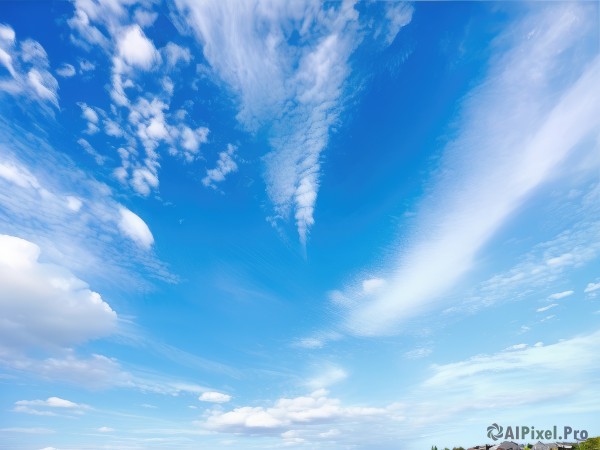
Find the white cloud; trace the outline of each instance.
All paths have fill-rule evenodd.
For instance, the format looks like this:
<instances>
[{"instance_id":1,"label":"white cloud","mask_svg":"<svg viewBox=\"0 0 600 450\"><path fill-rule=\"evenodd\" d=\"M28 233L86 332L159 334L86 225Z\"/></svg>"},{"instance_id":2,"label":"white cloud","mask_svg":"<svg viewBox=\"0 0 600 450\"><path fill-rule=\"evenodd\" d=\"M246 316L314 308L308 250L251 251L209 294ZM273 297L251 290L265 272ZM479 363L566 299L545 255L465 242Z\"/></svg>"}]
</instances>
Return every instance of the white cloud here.
<instances>
[{"instance_id":1,"label":"white cloud","mask_svg":"<svg viewBox=\"0 0 600 450\"><path fill-rule=\"evenodd\" d=\"M16 401L15 404L18 407L24 406L25 407L34 407L53 408L75 410L82 410L89 409L89 406L84 404L80 404L64 399L57 397L50 397L45 400L24 400Z\"/></svg>"},{"instance_id":2,"label":"white cloud","mask_svg":"<svg viewBox=\"0 0 600 450\"><path fill-rule=\"evenodd\" d=\"M327 388L344 380L348 377L347 371L343 368L334 364L324 363L320 363L318 366L318 373L307 380L305 384L309 388L316 391L320 389Z\"/></svg>"},{"instance_id":3,"label":"white cloud","mask_svg":"<svg viewBox=\"0 0 600 450\"><path fill-rule=\"evenodd\" d=\"M81 60L79 63L79 67L82 72L86 72L91 71L95 69L95 65L91 62L87 60Z\"/></svg>"},{"instance_id":4,"label":"white cloud","mask_svg":"<svg viewBox=\"0 0 600 450\"><path fill-rule=\"evenodd\" d=\"M342 336L341 334L335 331L316 332L314 335L302 338L295 339L292 344L295 347L303 348L308 349L316 349L324 347L327 342L331 341L335 341L339 340Z\"/></svg>"},{"instance_id":5,"label":"white cloud","mask_svg":"<svg viewBox=\"0 0 600 450\"><path fill-rule=\"evenodd\" d=\"M0 24L0 39L3 41L10 43L14 43L16 35L15 34L14 30L9 26L4 24Z\"/></svg>"},{"instance_id":6,"label":"white cloud","mask_svg":"<svg viewBox=\"0 0 600 450\"><path fill-rule=\"evenodd\" d=\"M524 349L528 347L528 344L522 343L520 344L515 344L505 349L505 351L509 351L520 350Z\"/></svg>"},{"instance_id":7,"label":"white cloud","mask_svg":"<svg viewBox=\"0 0 600 450\"><path fill-rule=\"evenodd\" d=\"M98 431L102 433L109 433L115 431L114 429L109 427L104 426L99 428L98 427Z\"/></svg>"},{"instance_id":8,"label":"white cloud","mask_svg":"<svg viewBox=\"0 0 600 450\"><path fill-rule=\"evenodd\" d=\"M473 428L485 430L491 413L495 420L508 422L510 418L521 417L524 409L532 417L550 417L548 412L560 407L565 421L571 417L592 416L599 411L600 392L594 381L594 375L600 368L600 359L591 357L600 341L600 331L591 334L572 337L550 345L537 344L533 346L520 344L494 354L474 356L460 361L431 366L425 380L409 391L404 402L398 404L397 412L403 414L406 420L398 430L398 439L408 439L410 443L407 448L422 448L424 442L430 442L431 434L444 429L447 436L454 434L455 443L464 442L465 436L474 436Z\"/></svg>"},{"instance_id":9,"label":"white cloud","mask_svg":"<svg viewBox=\"0 0 600 450\"><path fill-rule=\"evenodd\" d=\"M226 176L231 173L235 172L239 169L234 159L234 155L236 150L235 146L228 144L227 150L219 153L219 158L217 161L217 166L212 169L208 169L206 175L202 180L202 183L206 186L216 187L215 183L218 183L224 181Z\"/></svg>"},{"instance_id":10,"label":"white cloud","mask_svg":"<svg viewBox=\"0 0 600 450\"><path fill-rule=\"evenodd\" d=\"M158 177L154 170L150 168L145 167L141 167L133 170L131 180L131 184L135 191L140 194L145 196L150 194L152 188L156 188L159 182Z\"/></svg>"},{"instance_id":11,"label":"white cloud","mask_svg":"<svg viewBox=\"0 0 600 450\"><path fill-rule=\"evenodd\" d=\"M87 154L94 158L95 162L100 166L104 165L106 161L106 158L95 150L92 146L87 140L83 138L78 138L77 142L84 150ZM90 129L88 123L88 130ZM92 124L94 127L96 126Z\"/></svg>"},{"instance_id":12,"label":"white cloud","mask_svg":"<svg viewBox=\"0 0 600 450\"><path fill-rule=\"evenodd\" d=\"M386 283L384 279L380 278L372 278L368 279L362 281L362 290L364 294L371 294L381 289Z\"/></svg>"},{"instance_id":13,"label":"white cloud","mask_svg":"<svg viewBox=\"0 0 600 450\"><path fill-rule=\"evenodd\" d=\"M348 314L345 325L350 332L365 335L395 332L402 321L431 309L454 284L472 269L476 255L495 233L539 186L554 175L555 171L575 147L597 129L600 123L600 88L595 81L600 75L600 58L585 66L577 59L569 63L578 49L586 49L589 44L589 35L586 31L592 26L586 6L570 5L553 5L533 13L507 32L506 38L517 43L504 54L496 55L486 80L468 96L462 117L462 131L446 149L445 166L430 197L423 202L416 220L416 230L391 265L387 288L380 294L369 298L352 291L346 295L355 301ZM556 72L567 67L579 77L572 83L559 84ZM533 26L537 32L529 35Z\"/></svg>"},{"instance_id":14,"label":"white cloud","mask_svg":"<svg viewBox=\"0 0 600 450\"><path fill-rule=\"evenodd\" d=\"M164 55L168 66L173 67L177 65L180 61L186 64L190 62L192 58L191 52L186 48L180 46L170 41L161 51Z\"/></svg>"},{"instance_id":15,"label":"white cloud","mask_svg":"<svg viewBox=\"0 0 600 450\"><path fill-rule=\"evenodd\" d=\"M1 25L0 32L0 63L8 70L10 77L0 79L0 90L13 95L24 95L30 99L41 102L48 101L58 108L58 83L48 70L49 64L47 53L37 41L27 39L18 43L13 29L5 25Z\"/></svg>"},{"instance_id":16,"label":"white cloud","mask_svg":"<svg viewBox=\"0 0 600 450\"><path fill-rule=\"evenodd\" d=\"M127 370L117 359L98 354L93 354L87 357L78 357L72 349L64 349L53 356L45 358L32 358L14 353L10 354L0 353L0 365L18 373L51 382L69 383L79 387L83 387L94 390L112 388L134 389L144 393L150 393L173 396L178 396L183 394L192 395L198 395L203 392L210 391L207 387L154 373L146 369L134 368ZM36 409L32 413L33 405L17 405L20 409L28 408L27 413L42 415L54 415L53 411Z\"/></svg>"},{"instance_id":17,"label":"white cloud","mask_svg":"<svg viewBox=\"0 0 600 450\"><path fill-rule=\"evenodd\" d=\"M152 233L146 223L137 215L126 208L120 206L119 211L120 215L119 228L124 234L146 250L153 246L154 240Z\"/></svg>"},{"instance_id":18,"label":"white cloud","mask_svg":"<svg viewBox=\"0 0 600 450\"><path fill-rule=\"evenodd\" d=\"M96 133L100 130L98 126L99 121L99 117L97 112L86 104L82 102L78 103L82 111L82 116L87 122L87 128L85 132L90 135Z\"/></svg>"},{"instance_id":19,"label":"white cloud","mask_svg":"<svg viewBox=\"0 0 600 450\"><path fill-rule=\"evenodd\" d=\"M387 45L390 45L395 39L400 30L411 22L414 11L414 8L411 4L402 2L391 1L385 3L385 16L387 20L385 24L384 40Z\"/></svg>"},{"instance_id":20,"label":"white cloud","mask_svg":"<svg viewBox=\"0 0 600 450\"><path fill-rule=\"evenodd\" d=\"M83 204L83 202L79 198L72 196L66 196L67 206L70 210L74 212L78 212L81 208Z\"/></svg>"},{"instance_id":21,"label":"white cloud","mask_svg":"<svg viewBox=\"0 0 600 450\"><path fill-rule=\"evenodd\" d=\"M538 308L536 311L537 312L544 312L549 310L559 305L556 303L554 303L547 306Z\"/></svg>"},{"instance_id":22,"label":"white cloud","mask_svg":"<svg viewBox=\"0 0 600 450\"><path fill-rule=\"evenodd\" d=\"M553 395L556 399L564 389L574 389L581 374L590 373L599 363L598 359L589 357L596 345L600 344L600 331L591 334L574 337L550 345L529 347L521 344L515 351L502 352L491 355L476 356L461 362L432 366L433 375L423 382L423 387L430 388L451 390L474 385L480 386L479 393L483 396L499 398L512 388L510 380L515 381L512 392L505 402L524 394L524 386L536 386L540 380L545 380L538 386L545 385L537 392L533 387L522 401L542 393L550 393L553 387L562 386ZM498 380L497 388L486 393L483 387L490 385L492 380ZM465 402L472 400L465 397Z\"/></svg>"},{"instance_id":23,"label":"white cloud","mask_svg":"<svg viewBox=\"0 0 600 450\"><path fill-rule=\"evenodd\" d=\"M141 8L137 8L134 13L134 17L133 18L136 23L143 27L148 27L152 25L158 17L158 13L146 10Z\"/></svg>"},{"instance_id":24,"label":"white cloud","mask_svg":"<svg viewBox=\"0 0 600 450\"><path fill-rule=\"evenodd\" d=\"M115 137L121 137L125 134L123 130L118 123L110 119L105 119L104 124L105 128L105 132L108 136Z\"/></svg>"},{"instance_id":25,"label":"white cloud","mask_svg":"<svg viewBox=\"0 0 600 450\"><path fill-rule=\"evenodd\" d=\"M225 403L231 401L231 396L227 394L222 393L213 391L204 392L200 395L198 399L203 402L220 403Z\"/></svg>"},{"instance_id":26,"label":"white cloud","mask_svg":"<svg viewBox=\"0 0 600 450\"><path fill-rule=\"evenodd\" d=\"M43 47L38 41L27 39L21 42L21 53L20 57L24 62L29 63L39 67L46 67L49 65L47 53Z\"/></svg>"},{"instance_id":27,"label":"white cloud","mask_svg":"<svg viewBox=\"0 0 600 450\"><path fill-rule=\"evenodd\" d=\"M427 347L421 347L409 351L404 354L405 357L409 359L418 359L423 358L428 356L432 353L432 349Z\"/></svg>"},{"instance_id":28,"label":"white cloud","mask_svg":"<svg viewBox=\"0 0 600 450\"><path fill-rule=\"evenodd\" d=\"M349 72L348 60L358 41L358 14L351 2L323 5L316 2L281 2L253 1L240 3L219 1L203 2L180 0L176 2L182 17L192 28L203 47L204 55L214 71L234 92L240 99L239 121L250 131L267 128L273 151L265 157L267 192L274 206L273 221L286 220L293 214L301 241L305 245L310 226L314 223L314 210L319 186L321 153L327 145L330 129L338 118L344 83ZM290 37L293 32L299 33L301 43L310 42L314 44L292 44Z\"/></svg>"},{"instance_id":29,"label":"white cloud","mask_svg":"<svg viewBox=\"0 0 600 450\"><path fill-rule=\"evenodd\" d=\"M600 289L600 283L588 283L588 284L584 290L584 293L590 293Z\"/></svg>"},{"instance_id":30,"label":"white cloud","mask_svg":"<svg viewBox=\"0 0 600 450\"><path fill-rule=\"evenodd\" d=\"M8 162L4 163L0 163L0 176L6 180L22 188L31 188L41 190L38 180L30 173L22 168L14 164Z\"/></svg>"},{"instance_id":31,"label":"white cloud","mask_svg":"<svg viewBox=\"0 0 600 450\"><path fill-rule=\"evenodd\" d=\"M63 63L60 67L56 69L56 73L60 76L64 78L68 78L73 77L76 73L75 67L72 65L67 63Z\"/></svg>"},{"instance_id":32,"label":"white cloud","mask_svg":"<svg viewBox=\"0 0 600 450\"><path fill-rule=\"evenodd\" d=\"M86 119L89 123L90 122L94 124L98 124L99 119L98 114L94 110L84 103L78 103L78 104L82 110L82 117Z\"/></svg>"},{"instance_id":33,"label":"white cloud","mask_svg":"<svg viewBox=\"0 0 600 450\"><path fill-rule=\"evenodd\" d=\"M185 152L187 161L191 161L198 152L200 145L204 143L208 142L209 129L205 127L200 127L194 130L186 126L181 126L181 145Z\"/></svg>"},{"instance_id":34,"label":"white cloud","mask_svg":"<svg viewBox=\"0 0 600 450\"><path fill-rule=\"evenodd\" d=\"M56 106L58 106L58 94L57 96L58 82L47 72L41 72L36 69L31 69L27 74L27 79L34 90L40 98L51 101Z\"/></svg>"},{"instance_id":35,"label":"white cloud","mask_svg":"<svg viewBox=\"0 0 600 450\"><path fill-rule=\"evenodd\" d=\"M302 348L311 349L323 348L324 344L323 340L318 338L312 337L309 337L300 339L296 342L295 341L295 346Z\"/></svg>"},{"instance_id":36,"label":"white cloud","mask_svg":"<svg viewBox=\"0 0 600 450\"><path fill-rule=\"evenodd\" d=\"M600 221L596 220L600 212L600 185L596 184L580 199L570 206L568 215L573 221L569 231L561 230L552 238L539 243L525 253L513 267L495 275L482 282L467 296L462 295L463 301L453 308L457 311L465 311L473 312L483 307L492 305L499 301L507 301L522 300L530 296L532 300L539 298L539 293L554 285L562 286L568 271L585 265L597 258L600 253L600 243L597 237L600 233ZM557 265L550 265L546 262L558 255L567 254L571 255L569 264ZM561 202L563 206L567 203Z\"/></svg>"},{"instance_id":37,"label":"white cloud","mask_svg":"<svg viewBox=\"0 0 600 450\"><path fill-rule=\"evenodd\" d=\"M115 331L117 315L98 293L91 291L86 283L76 277L63 267L39 262L40 248L31 242L11 236L0 235L0 297L1 323L0 333L3 347L9 348L66 346L105 336Z\"/></svg>"},{"instance_id":38,"label":"white cloud","mask_svg":"<svg viewBox=\"0 0 600 450\"><path fill-rule=\"evenodd\" d=\"M316 423L331 423L343 418L365 419L369 417L376 417L385 413L385 409L352 406L348 407L342 406L338 399L328 397L326 390L318 390L307 396L292 398L282 398L278 400L270 407L254 407L248 406L236 408L230 411L214 410L204 423L204 427L217 431L247 434L266 433L277 434L291 427L305 426Z\"/></svg>"},{"instance_id":39,"label":"white cloud","mask_svg":"<svg viewBox=\"0 0 600 450\"><path fill-rule=\"evenodd\" d=\"M71 40L88 50L99 45L105 53L111 56L111 84L110 95L112 103L108 113L101 112L105 132L108 137L122 140L118 145L121 158L121 165L112 169L113 174L123 185L128 185L140 195L146 196L159 187L160 150L162 145L172 155L182 156L185 161L192 162L197 158L201 144L207 142L208 128L183 122L187 114L169 114L170 102L177 86L169 76L176 64L189 63L192 57L190 50L170 42L158 51L142 27L150 27L158 16L153 4L132 6L129 1L119 3L76 0L74 16L68 21L72 31ZM88 121L87 134L97 133L100 127L98 122ZM93 69L93 64L82 61L80 65L81 71ZM143 152L137 152L138 142L143 146ZM151 77L144 76L149 70L156 75ZM180 110L191 107L189 101ZM127 154L122 153L120 149L127 149Z\"/></svg>"},{"instance_id":40,"label":"white cloud","mask_svg":"<svg viewBox=\"0 0 600 450\"><path fill-rule=\"evenodd\" d=\"M119 55L125 62L131 66L145 70L149 70L159 61L160 56L151 40L146 37L139 25L131 25L123 31L122 35L118 38L117 46Z\"/></svg>"},{"instance_id":41,"label":"white cloud","mask_svg":"<svg viewBox=\"0 0 600 450\"><path fill-rule=\"evenodd\" d=\"M573 295L574 291L573 290L570 290L561 292L551 294L548 298L552 300L557 300Z\"/></svg>"}]
</instances>

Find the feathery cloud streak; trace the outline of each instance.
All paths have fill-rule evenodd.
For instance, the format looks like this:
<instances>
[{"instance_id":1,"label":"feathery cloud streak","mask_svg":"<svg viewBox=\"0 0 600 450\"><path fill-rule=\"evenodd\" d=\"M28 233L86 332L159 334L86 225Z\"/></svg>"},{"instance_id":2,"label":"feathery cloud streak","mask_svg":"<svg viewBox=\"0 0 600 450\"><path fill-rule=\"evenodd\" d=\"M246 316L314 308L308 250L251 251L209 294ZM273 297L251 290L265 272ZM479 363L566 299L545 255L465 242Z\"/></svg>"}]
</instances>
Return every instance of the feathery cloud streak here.
<instances>
[{"instance_id":1,"label":"feathery cloud streak","mask_svg":"<svg viewBox=\"0 0 600 450\"><path fill-rule=\"evenodd\" d=\"M305 245L310 227L314 224L314 211L319 185L321 154L327 145L331 128L340 117L344 83L350 72L349 59L360 40L358 13L352 1L327 6L315 1L293 2L253 1L248 2L218 1L200 2L177 0L177 7L203 46L204 55L216 74L239 98L238 119L248 131L268 130L272 151L265 156L267 193L274 206L273 224L286 219L293 213L301 243ZM400 27L411 21L412 9L406 7L403 20L390 32L394 38Z\"/></svg>"},{"instance_id":2,"label":"feathery cloud streak","mask_svg":"<svg viewBox=\"0 0 600 450\"><path fill-rule=\"evenodd\" d=\"M349 310L345 324L352 333L368 335L393 332L402 321L428 309L471 268L476 255L495 233L539 186L551 177L555 168L584 140L597 130L600 123L600 89L595 81L600 75L600 58L581 59L581 54L588 54L593 50L590 29L594 25L585 5L553 5L527 17L499 38L495 45L509 45L509 50L497 52L486 80L471 92L465 102L461 129L455 141L447 146L442 172L430 197L422 203L416 224L418 232L409 238L408 244L393 264L386 286L373 295L367 295L358 288L345 293Z\"/></svg>"}]
</instances>

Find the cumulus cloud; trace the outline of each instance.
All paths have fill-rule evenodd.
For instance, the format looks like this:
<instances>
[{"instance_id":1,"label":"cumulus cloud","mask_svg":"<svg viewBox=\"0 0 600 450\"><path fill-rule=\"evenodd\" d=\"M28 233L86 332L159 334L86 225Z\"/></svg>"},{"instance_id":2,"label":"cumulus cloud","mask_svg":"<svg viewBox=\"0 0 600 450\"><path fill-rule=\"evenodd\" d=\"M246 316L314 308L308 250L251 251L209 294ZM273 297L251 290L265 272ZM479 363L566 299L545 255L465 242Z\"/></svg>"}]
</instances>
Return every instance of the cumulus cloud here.
<instances>
[{"instance_id":1,"label":"cumulus cloud","mask_svg":"<svg viewBox=\"0 0 600 450\"><path fill-rule=\"evenodd\" d=\"M391 263L386 289L374 296L364 296L357 290L350 290L345 296L353 300L345 324L349 332L367 335L396 332L399 324L416 315L429 310L472 268L476 255L498 230L537 188L552 177L556 169L571 153L574 148L596 130L600 121L600 89L594 80L600 76L600 58L584 66L576 56L578 49L585 50L590 45L588 29L592 26L586 5L551 5L533 13L514 26L506 37L514 44L509 50L496 56L485 81L469 95L463 108L461 130L447 148L444 169L435 181L432 193L422 204L416 219L416 232L408 238L401 251ZM567 67L572 74L576 68L578 79L556 77L557 71Z\"/></svg>"},{"instance_id":2,"label":"cumulus cloud","mask_svg":"<svg viewBox=\"0 0 600 450\"><path fill-rule=\"evenodd\" d=\"M343 367L328 363L320 363L318 373L313 376L306 381L306 386L312 390L317 390L325 388L328 388L333 385L341 382L349 376L347 372Z\"/></svg>"},{"instance_id":3,"label":"cumulus cloud","mask_svg":"<svg viewBox=\"0 0 600 450\"><path fill-rule=\"evenodd\" d=\"M212 391L204 392L198 398L200 401L214 403L225 403L230 401L232 397L229 395L218 392Z\"/></svg>"},{"instance_id":4,"label":"cumulus cloud","mask_svg":"<svg viewBox=\"0 0 600 450\"><path fill-rule=\"evenodd\" d=\"M236 150L235 146L228 144L227 150L220 152L216 167L212 169L208 169L206 175L202 180L202 183L206 186L216 187L216 183L224 181L227 175L238 170L238 166L234 159L234 155Z\"/></svg>"},{"instance_id":5,"label":"cumulus cloud","mask_svg":"<svg viewBox=\"0 0 600 450\"><path fill-rule=\"evenodd\" d=\"M71 40L88 50L99 46L105 54L110 55L111 71L110 87L111 108L101 114L106 136L111 140L119 140L120 165L112 169L113 174L122 184L127 185L140 195L146 196L158 188L161 151L166 150L170 155L182 157L185 162L192 162L198 157L201 144L207 143L208 127L198 126L190 120L186 110L191 105L187 103L173 115L169 111L171 100L177 86L169 76L176 66L189 63L193 57L190 50L170 41L158 51L148 31L158 15L153 4L132 6L129 2L117 3L75 1L75 14L69 21L72 32ZM99 123L88 120L86 134L96 133L101 128ZM80 65L81 71L92 69L94 64L82 61ZM140 143L143 148L142 152L136 151ZM101 111L97 108L89 106L92 110ZM147 72L153 72L153 76L148 76Z\"/></svg>"},{"instance_id":6,"label":"cumulus cloud","mask_svg":"<svg viewBox=\"0 0 600 450\"><path fill-rule=\"evenodd\" d=\"M39 262L40 248L33 243L13 236L0 235L0 287L0 307L3 325L0 332L4 346L11 348L41 347L46 348L59 347L77 344L88 340L105 336L115 331L117 315L98 293L90 290L87 284L62 267Z\"/></svg>"},{"instance_id":7,"label":"cumulus cloud","mask_svg":"<svg viewBox=\"0 0 600 450\"><path fill-rule=\"evenodd\" d=\"M128 64L133 67L139 68L145 70L150 70L154 64L158 62L160 56L152 41L147 38L139 25L131 25L123 31L117 42L118 55Z\"/></svg>"},{"instance_id":8,"label":"cumulus cloud","mask_svg":"<svg viewBox=\"0 0 600 450\"><path fill-rule=\"evenodd\" d=\"M126 208L120 206L119 211L120 215L119 228L124 234L145 249L149 249L154 243L154 238L147 224L137 215Z\"/></svg>"},{"instance_id":9,"label":"cumulus cloud","mask_svg":"<svg viewBox=\"0 0 600 450\"><path fill-rule=\"evenodd\" d=\"M588 283L588 284L584 290L584 293L590 293L600 289L600 283Z\"/></svg>"},{"instance_id":10,"label":"cumulus cloud","mask_svg":"<svg viewBox=\"0 0 600 450\"><path fill-rule=\"evenodd\" d=\"M342 405L339 399L328 397L328 392L324 390L318 390L306 396L291 398L282 398L278 400L270 407L259 406L255 407L248 406L236 408L229 411L214 410L204 423L204 427L217 431L247 434L266 433L278 433L291 427L310 425L314 423L331 423L344 418L362 418L375 417L385 413L385 409L354 406L347 407Z\"/></svg>"}]
</instances>

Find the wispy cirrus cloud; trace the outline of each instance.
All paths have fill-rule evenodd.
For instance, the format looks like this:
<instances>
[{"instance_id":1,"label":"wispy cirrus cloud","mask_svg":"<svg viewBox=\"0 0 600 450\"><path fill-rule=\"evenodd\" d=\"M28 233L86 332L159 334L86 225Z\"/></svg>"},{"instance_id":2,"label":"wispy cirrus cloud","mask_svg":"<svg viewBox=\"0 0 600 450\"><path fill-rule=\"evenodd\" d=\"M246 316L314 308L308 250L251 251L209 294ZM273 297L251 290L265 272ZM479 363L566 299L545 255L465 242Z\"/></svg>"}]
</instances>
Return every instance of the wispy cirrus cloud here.
<instances>
[{"instance_id":1,"label":"wispy cirrus cloud","mask_svg":"<svg viewBox=\"0 0 600 450\"><path fill-rule=\"evenodd\" d=\"M91 408L85 404L80 404L64 399L57 397L50 397L45 400L22 400L16 401L13 411L23 413L42 416L53 416L63 413L80 415Z\"/></svg>"},{"instance_id":2,"label":"wispy cirrus cloud","mask_svg":"<svg viewBox=\"0 0 600 450\"><path fill-rule=\"evenodd\" d=\"M541 342L515 344L503 350L471 356L441 364L429 364L420 379L402 393L387 399L388 403L381 406L354 406L321 390L304 396L278 399L267 404L212 411L197 425L214 431L242 435L278 436L289 446L293 441L317 448L332 439L338 448L346 443L361 448L393 448L402 442L402 448L417 449L442 437L449 443L454 439L454 445L475 440L489 423L491 416L496 420L509 420L525 408L539 421L548 414L549 408L561 408L564 418L584 416L591 417L599 411L600 390L592 377L600 367L600 358L590 357L600 341L600 331L572 336L555 343L545 345ZM322 440L332 427L339 432L327 434L328 441ZM571 399L567 407L564 402L565 395Z\"/></svg>"},{"instance_id":3,"label":"wispy cirrus cloud","mask_svg":"<svg viewBox=\"0 0 600 450\"><path fill-rule=\"evenodd\" d=\"M287 220L293 215L301 242L305 246L310 227L314 224L314 213L320 181L321 155L327 146L331 129L339 119L344 97L344 85L350 73L350 57L361 39L359 15L352 0L330 5L312 1L285 3L265 1L238 2L228 1L197 2L178 0L177 5L183 21L192 29L202 46L204 55L215 75L233 91L239 100L238 120L251 132L267 130L272 151L265 155L267 192L274 208L273 224ZM386 31L386 40L391 43L401 27L411 22L412 8L402 4L395 4L388 12L391 25Z\"/></svg>"},{"instance_id":4,"label":"wispy cirrus cloud","mask_svg":"<svg viewBox=\"0 0 600 450\"><path fill-rule=\"evenodd\" d=\"M551 294L548 298L551 300L557 300L568 297L574 294L574 291L572 290L567 290L569 291L564 291Z\"/></svg>"},{"instance_id":5,"label":"wispy cirrus cloud","mask_svg":"<svg viewBox=\"0 0 600 450\"><path fill-rule=\"evenodd\" d=\"M74 167L72 161L62 155L40 138L24 132L17 124L8 125L5 119L0 119L0 134L4 138L0 145L0 206L0 228L3 233L25 239L38 246L49 262L56 262L79 275L86 274L101 278L106 277L113 280L136 279L139 286L146 284L137 274L145 270L159 278L175 280L152 251L153 238L148 226L140 217L115 200L111 188ZM45 161L43 165L32 164L41 160ZM135 270L131 264L140 264ZM40 157L39 148L45 149Z\"/></svg>"},{"instance_id":6,"label":"wispy cirrus cloud","mask_svg":"<svg viewBox=\"0 0 600 450\"><path fill-rule=\"evenodd\" d=\"M435 181L431 195L422 203L416 219L416 232L408 238L401 251L389 264L386 287L375 295L365 295L357 289L349 289L344 296L350 299L345 326L351 333L370 335L393 332L402 321L428 310L462 277L471 270L476 256L483 247L537 188L554 175L556 169L580 143L597 131L600 121L600 90L594 80L600 75L600 59L592 57L591 62L580 58L580 52L594 52L590 31L594 25L586 5L573 5L553 5L531 13L497 39L503 44L497 48L487 78L468 95L463 106L460 130L455 139L446 147L441 173Z\"/></svg>"},{"instance_id":7,"label":"wispy cirrus cloud","mask_svg":"<svg viewBox=\"0 0 600 450\"><path fill-rule=\"evenodd\" d=\"M553 303L544 307L541 307L536 310L536 312L544 312L549 310L559 305L557 303Z\"/></svg>"}]
</instances>

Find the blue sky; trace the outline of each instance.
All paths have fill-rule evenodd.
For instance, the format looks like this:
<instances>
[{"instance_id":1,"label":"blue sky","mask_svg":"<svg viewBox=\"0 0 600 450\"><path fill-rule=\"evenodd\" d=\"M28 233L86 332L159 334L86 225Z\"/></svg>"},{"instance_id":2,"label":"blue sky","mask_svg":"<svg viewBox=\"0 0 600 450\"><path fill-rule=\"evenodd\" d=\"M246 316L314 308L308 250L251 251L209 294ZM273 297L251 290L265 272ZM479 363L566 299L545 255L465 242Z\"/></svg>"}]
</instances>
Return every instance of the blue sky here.
<instances>
[{"instance_id":1,"label":"blue sky","mask_svg":"<svg viewBox=\"0 0 600 450\"><path fill-rule=\"evenodd\" d=\"M490 423L548 428L567 425L598 435L600 347L600 106L599 9L597 3L359 2L106 1L78 0L74 2L2 3L0 19L0 448L13 450L257 448L364 449L413 449L483 443Z\"/></svg>"}]
</instances>

